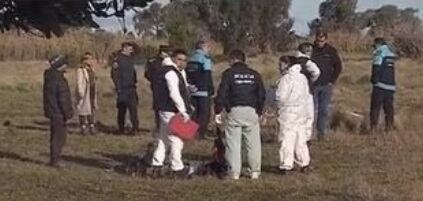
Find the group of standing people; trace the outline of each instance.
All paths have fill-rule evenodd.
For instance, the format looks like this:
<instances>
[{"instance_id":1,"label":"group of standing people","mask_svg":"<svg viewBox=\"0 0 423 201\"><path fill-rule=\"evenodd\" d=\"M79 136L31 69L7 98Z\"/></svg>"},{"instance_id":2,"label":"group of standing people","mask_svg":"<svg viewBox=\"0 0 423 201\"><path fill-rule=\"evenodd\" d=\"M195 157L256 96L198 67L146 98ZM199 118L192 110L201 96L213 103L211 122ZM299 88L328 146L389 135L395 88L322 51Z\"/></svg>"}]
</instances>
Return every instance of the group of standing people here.
<instances>
[{"instance_id":1,"label":"group of standing people","mask_svg":"<svg viewBox=\"0 0 423 201\"><path fill-rule=\"evenodd\" d=\"M183 49L174 49L168 46L160 46L158 55L147 62L144 77L149 80L153 99L153 109L155 114L154 149L150 163L153 172L162 170L168 157L172 174L177 175L187 174L187 169L182 160L182 152L184 145L184 140L170 132L169 123L175 115L179 115L186 121L193 120L199 124L198 138L204 138L208 130L212 103L214 99L215 122L224 127L223 143L225 148L224 157L228 167L227 178L236 180L241 176L242 162L241 152L245 149L249 168L249 176L253 179L258 179L261 172L261 148L260 123L265 105L266 91L261 75L246 64L246 54L240 50L233 50L228 56L230 67L224 71L215 97L212 73L214 64L209 54L211 44L203 39L197 43L196 49L191 57ZM308 146L316 126L318 140L323 141L327 135L331 101L333 88L342 70L342 62L335 48L327 43L328 35L324 32L317 32L314 43L302 43L294 55L280 57L278 68L281 76L277 83L275 101L278 113L280 151L279 149L280 163L279 168L284 174L294 169L296 163L302 172L307 171L311 161ZM51 119L51 166L59 166L60 154L66 138L66 121L72 118L73 112L69 87L63 75L67 67L66 57L59 55L50 59L50 68L45 72L44 99L45 116ZM125 132L125 116L129 109L132 126L130 133L135 134L139 127L137 111L138 104L137 85L137 74L133 55L134 47L129 43L124 43L120 51L113 59L111 75L117 93L118 123L119 132ZM371 80L374 85L372 96L371 113L371 126L376 128L380 107L385 109L387 128L393 128L393 93L395 89L394 68L395 55L383 39L375 39L375 54ZM95 78L93 56L90 52L83 55L82 64L77 70L77 107L82 133L95 133L94 115L97 105Z\"/></svg>"}]
</instances>

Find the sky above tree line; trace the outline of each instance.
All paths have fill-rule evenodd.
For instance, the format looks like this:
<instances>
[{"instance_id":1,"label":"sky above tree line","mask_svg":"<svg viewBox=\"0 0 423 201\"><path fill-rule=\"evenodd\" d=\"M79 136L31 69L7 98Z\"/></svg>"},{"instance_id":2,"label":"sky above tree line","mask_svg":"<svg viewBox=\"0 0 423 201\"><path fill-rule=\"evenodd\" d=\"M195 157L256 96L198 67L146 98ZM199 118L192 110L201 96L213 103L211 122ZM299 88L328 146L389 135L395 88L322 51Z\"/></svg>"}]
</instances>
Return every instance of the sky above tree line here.
<instances>
[{"instance_id":1,"label":"sky above tree line","mask_svg":"<svg viewBox=\"0 0 423 201\"><path fill-rule=\"evenodd\" d=\"M292 4L290 10L290 15L295 19L295 23L293 29L299 34L303 35L308 33L308 27L307 23L318 16L318 10L320 3L325 0L292 0ZM395 5L401 8L411 7L414 8L419 9L419 17L423 17L423 0L358 0L357 11L364 11L368 9L372 9L379 8L384 5ZM119 22L114 18L109 19L99 19L95 20L100 24L100 26L106 30L112 31L116 31L121 29ZM126 20L127 25L129 30L133 30L133 25L132 20L134 13L129 13ZM170 0L158 0L159 3L163 4L167 4Z\"/></svg>"}]
</instances>

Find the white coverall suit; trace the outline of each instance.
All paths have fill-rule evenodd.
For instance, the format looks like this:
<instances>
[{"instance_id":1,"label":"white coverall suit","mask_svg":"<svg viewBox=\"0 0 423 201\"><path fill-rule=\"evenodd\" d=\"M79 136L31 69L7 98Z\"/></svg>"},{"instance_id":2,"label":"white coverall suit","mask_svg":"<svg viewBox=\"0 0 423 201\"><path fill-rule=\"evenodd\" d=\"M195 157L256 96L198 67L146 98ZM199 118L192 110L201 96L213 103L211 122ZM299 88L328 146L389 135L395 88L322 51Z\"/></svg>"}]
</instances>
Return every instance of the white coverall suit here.
<instances>
[{"instance_id":1,"label":"white coverall suit","mask_svg":"<svg viewBox=\"0 0 423 201\"><path fill-rule=\"evenodd\" d=\"M295 161L300 167L307 167L310 162L309 150L307 144L307 134L306 129L307 113L306 113L308 105L309 89L308 80L301 72L301 64L295 64L287 70L286 74L282 76L278 82L278 87L276 93L276 99L279 110L279 115L278 120L280 125L279 136L279 141L281 145L279 152L280 156L280 164L279 168L283 170L293 170Z\"/></svg>"},{"instance_id":2,"label":"white coverall suit","mask_svg":"<svg viewBox=\"0 0 423 201\"><path fill-rule=\"evenodd\" d=\"M166 147L169 146L170 148L169 158L170 162L170 167L172 171L179 171L184 169L184 165L182 159L182 151L184 143L182 139L170 133L169 132L169 122L176 113L171 112L159 111L160 120L159 131L155 136L156 140L156 148L153 154L153 158L152 163L153 166L163 166L166 156ZM185 116L187 116L187 110L179 89L179 79L177 75L174 71L170 71L164 75L170 92L170 96L179 112ZM163 62L163 66L172 66L177 68L173 61L169 58L165 58ZM186 76L186 72L182 69L181 73L184 79L184 82L187 83Z\"/></svg>"},{"instance_id":3,"label":"white coverall suit","mask_svg":"<svg viewBox=\"0 0 423 201\"><path fill-rule=\"evenodd\" d=\"M313 132L315 115L313 94L311 93L310 92L307 98L307 108L306 112L307 114L306 129L307 137L307 141L311 140ZM316 82L319 77L321 73L316 63L315 64L312 60L308 60L306 64L305 65L305 69L310 75L311 82ZM307 55L299 51L297 51L296 57L299 58L305 58L310 59L311 58Z\"/></svg>"}]
</instances>

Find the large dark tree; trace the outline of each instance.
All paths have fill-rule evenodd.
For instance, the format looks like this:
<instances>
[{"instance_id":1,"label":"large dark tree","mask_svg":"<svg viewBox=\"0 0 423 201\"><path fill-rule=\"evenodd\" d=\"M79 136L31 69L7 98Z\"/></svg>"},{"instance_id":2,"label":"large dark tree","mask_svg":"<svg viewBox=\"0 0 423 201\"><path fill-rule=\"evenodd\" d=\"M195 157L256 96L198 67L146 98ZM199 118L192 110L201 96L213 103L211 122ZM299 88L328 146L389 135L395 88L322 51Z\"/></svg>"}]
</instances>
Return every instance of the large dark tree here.
<instances>
[{"instance_id":1,"label":"large dark tree","mask_svg":"<svg viewBox=\"0 0 423 201\"><path fill-rule=\"evenodd\" d=\"M92 17L94 15L100 17L108 17L115 16L121 18L125 18L125 11L129 9L146 7L149 1L150 2L154 0L0 0L0 31L10 30L13 27L19 30L23 30L27 32L31 32L35 29L41 31L45 36L49 38L53 35L60 37L65 33L63 27L70 26L79 26L98 27Z\"/></svg>"}]
</instances>

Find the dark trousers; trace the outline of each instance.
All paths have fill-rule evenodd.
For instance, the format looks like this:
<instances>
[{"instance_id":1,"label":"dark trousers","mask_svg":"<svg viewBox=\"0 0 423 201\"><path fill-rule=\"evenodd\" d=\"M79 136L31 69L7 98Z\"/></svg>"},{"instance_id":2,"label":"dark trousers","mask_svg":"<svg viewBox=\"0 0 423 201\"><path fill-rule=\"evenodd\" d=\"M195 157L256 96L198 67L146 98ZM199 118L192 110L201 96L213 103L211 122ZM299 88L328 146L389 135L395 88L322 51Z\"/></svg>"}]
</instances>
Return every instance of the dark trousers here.
<instances>
[{"instance_id":1,"label":"dark trousers","mask_svg":"<svg viewBox=\"0 0 423 201\"><path fill-rule=\"evenodd\" d=\"M123 131L125 126L125 119L127 111L129 111L131 123L132 125L132 130L138 130L139 128L138 112L137 107L138 106L136 101L130 101L126 102L120 102L117 104L118 110L118 126L120 131Z\"/></svg>"},{"instance_id":2,"label":"dark trousers","mask_svg":"<svg viewBox=\"0 0 423 201\"><path fill-rule=\"evenodd\" d=\"M155 129L158 131L160 127L160 117L159 110L154 110L155 120Z\"/></svg>"},{"instance_id":3,"label":"dark trousers","mask_svg":"<svg viewBox=\"0 0 423 201\"><path fill-rule=\"evenodd\" d=\"M56 164L60 161L61 157L62 150L65 144L67 135L66 134L66 123L63 117L55 117L50 120L51 137L50 135L50 164Z\"/></svg>"},{"instance_id":4,"label":"dark trousers","mask_svg":"<svg viewBox=\"0 0 423 201\"><path fill-rule=\"evenodd\" d=\"M379 121L379 117L381 109L383 109L385 116L385 127L388 131L394 128L394 91L386 90L375 87L374 86L371 97L370 116L370 125L373 130L377 127Z\"/></svg>"},{"instance_id":5,"label":"dark trousers","mask_svg":"<svg viewBox=\"0 0 423 201\"><path fill-rule=\"evenodd\" d=\"M210 122L210 114L211 102L209 97L192 97L192 103L195 109L193 116L193 120L200 126L199 129L198 133L200 138L204 138L208 130L209 120Z\"/></svg>"},{"instance_id":6,"label":"dark trousers","mask_svg":"<svg viewBox=\"0 0 423 201\"><path fill-rule=\"evenodd\" d=\"M327 132L328 125L330 112L330 108L332 96L332 86L330 85L327 85L323 86L316 86L314 90L314 102L315 106L316 120L317 134L320 135L325 135Z\"/></svg>"},{"instance_id":7,"label":"dark trousers","mask_svg":"<svg viewBox=\"0 0 423 201\"><path fill-rule=\"evenodd\" d=\"M93 125L95 124L94 115L81 115L79 116L80 126L86 126L87 124L89 125Z\"/></svg>"}]
</instances>

